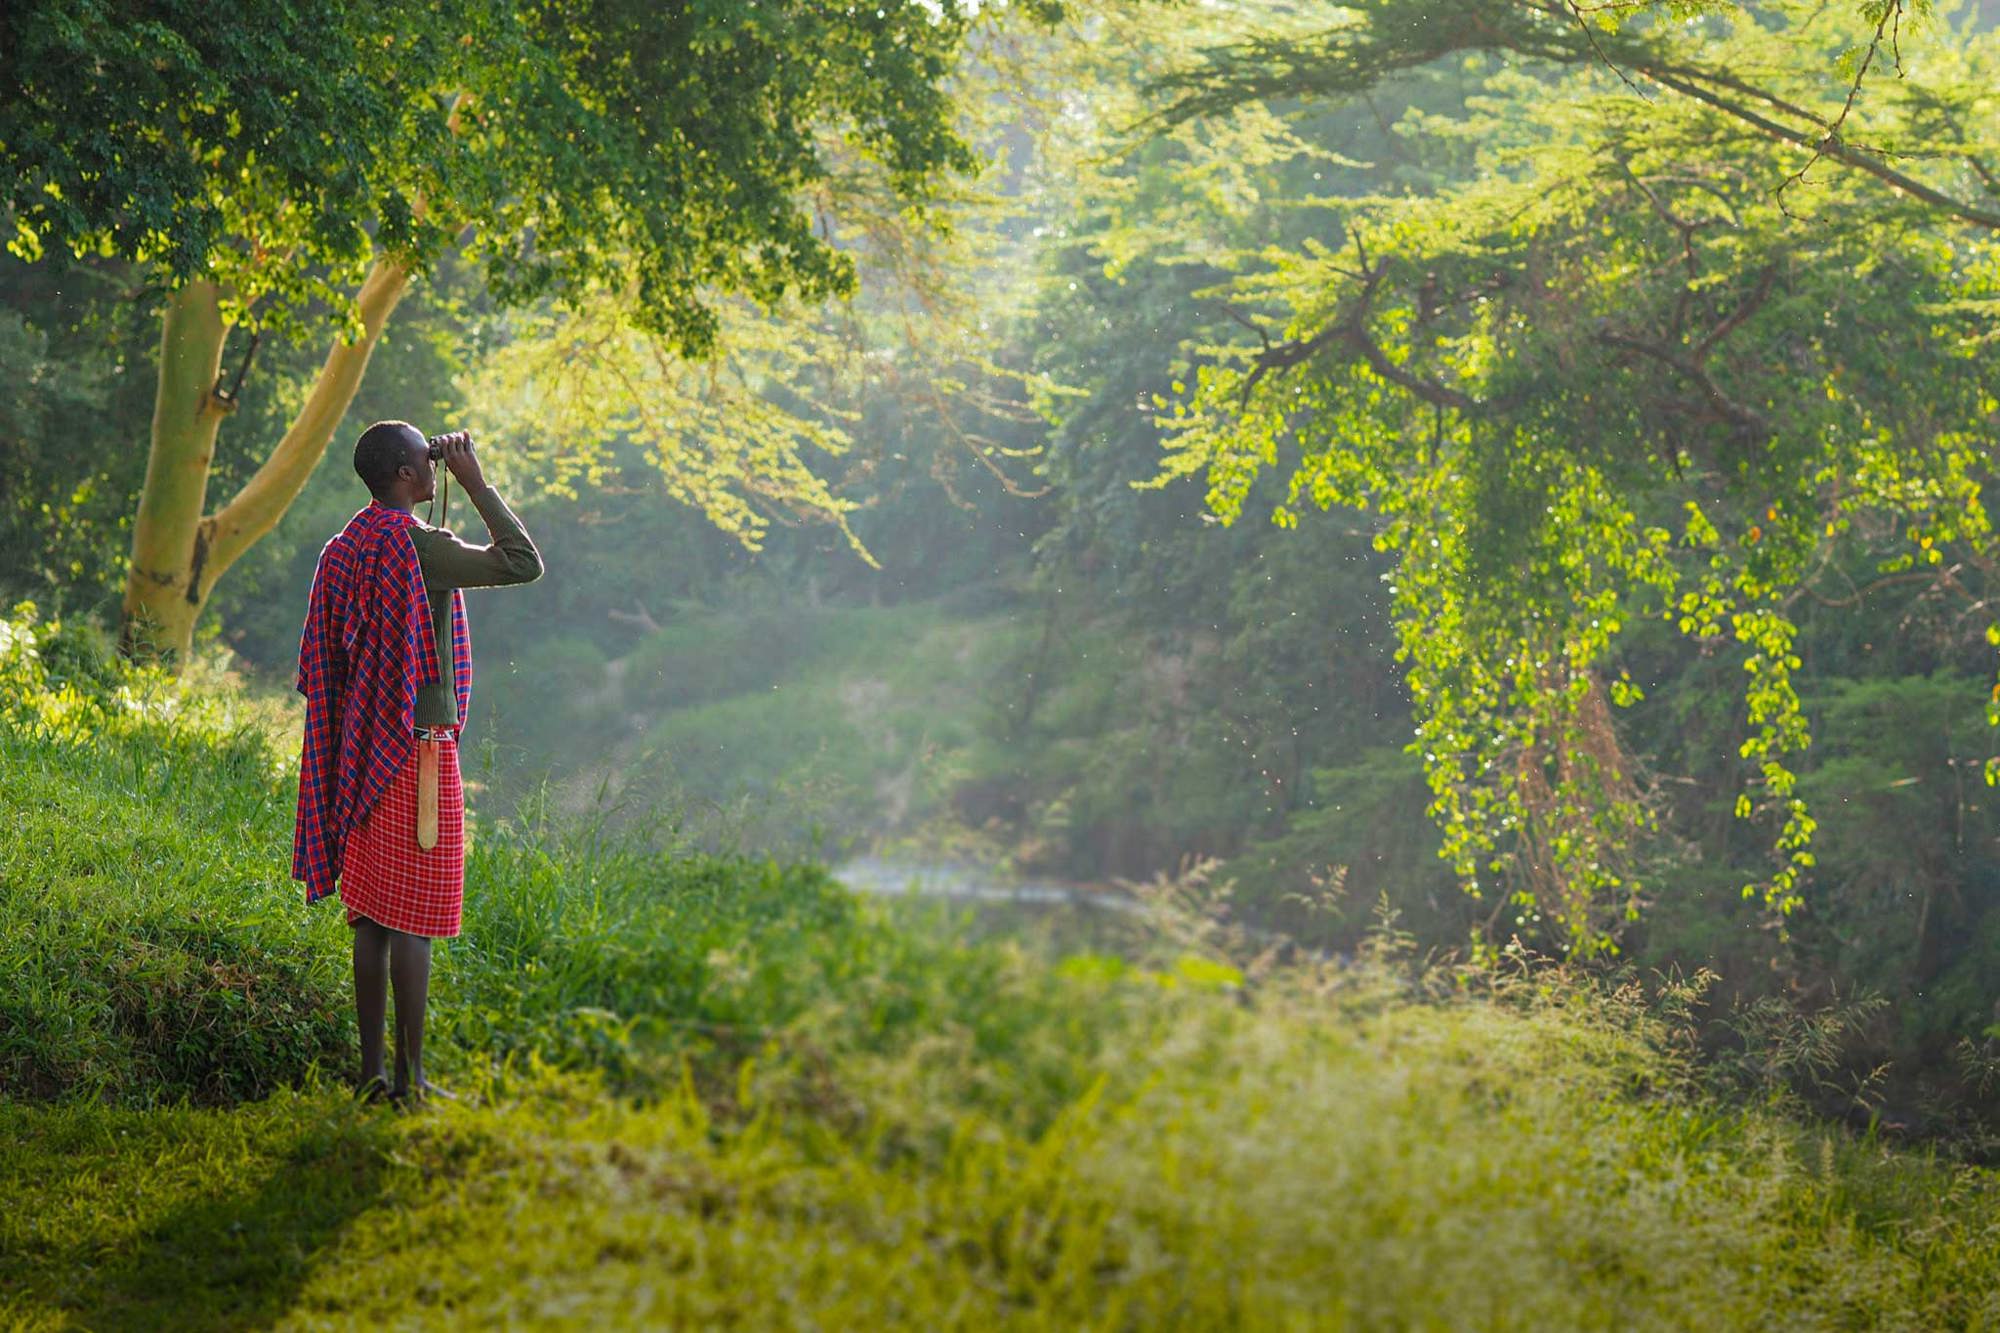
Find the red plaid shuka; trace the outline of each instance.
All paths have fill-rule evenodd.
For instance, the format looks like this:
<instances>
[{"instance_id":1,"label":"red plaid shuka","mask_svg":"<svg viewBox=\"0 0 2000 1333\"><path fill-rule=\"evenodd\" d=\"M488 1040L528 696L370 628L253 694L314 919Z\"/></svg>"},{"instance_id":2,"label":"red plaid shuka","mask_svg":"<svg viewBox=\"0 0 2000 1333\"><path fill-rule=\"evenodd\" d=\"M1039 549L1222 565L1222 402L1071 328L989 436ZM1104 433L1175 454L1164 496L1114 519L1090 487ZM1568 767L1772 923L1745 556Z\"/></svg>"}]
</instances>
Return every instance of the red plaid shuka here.
<instances>
[{"instance_id":1,"label":"red plaid shuka","mask_svg":"<svg viewBox=\"0 0 2000 1333\"><path fill-rule=\"evenodd\" d=\"M418 689L441 678L419 557L409 535L415 516L371 501L323 548L314 577L302 639L296 687L307 698L294 843L293 877L305 883L308 904L333 893L348 840L400 772L409 767L414 748L415 700ZM472 658L461 590L452 593L454 684L461 728L469 705Z\"/></svg>"},{"instance_id":2,"label":"red plaid shuka","mask_svg":"<svg viewBox=\"0 0 2000 1333\"><path fill-rule=\"evenodd\" d=\"M345 844L339 890L349 925L364 916L394 930L435 938L460 934L464 876L463 793L455 739L439 740L438 840L432 849L422 849L416 841L418 768L414 753Z\"/></svg>"}]
</instances>

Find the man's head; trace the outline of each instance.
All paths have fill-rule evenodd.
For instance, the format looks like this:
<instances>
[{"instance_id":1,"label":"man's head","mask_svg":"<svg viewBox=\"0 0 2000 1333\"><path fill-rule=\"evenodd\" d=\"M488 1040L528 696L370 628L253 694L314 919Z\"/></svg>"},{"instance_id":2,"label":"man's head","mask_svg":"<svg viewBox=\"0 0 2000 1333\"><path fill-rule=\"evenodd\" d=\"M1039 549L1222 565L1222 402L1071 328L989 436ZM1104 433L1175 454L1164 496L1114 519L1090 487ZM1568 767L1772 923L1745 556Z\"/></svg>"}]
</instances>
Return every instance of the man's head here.
<instances>
[{"instance_id":1,"label":"man's head","mask_svg":"<svg viewBox=\"0 0 2000 1333\"><path fill-rule=\"evenodd\" d=\"M358 439L354 451L354 469L378 501L393 507L406 507L434 498L435 476L429 460L427 439L416 427L405 421L381 421L369 426Z\"/></svg>"}]
</instances>

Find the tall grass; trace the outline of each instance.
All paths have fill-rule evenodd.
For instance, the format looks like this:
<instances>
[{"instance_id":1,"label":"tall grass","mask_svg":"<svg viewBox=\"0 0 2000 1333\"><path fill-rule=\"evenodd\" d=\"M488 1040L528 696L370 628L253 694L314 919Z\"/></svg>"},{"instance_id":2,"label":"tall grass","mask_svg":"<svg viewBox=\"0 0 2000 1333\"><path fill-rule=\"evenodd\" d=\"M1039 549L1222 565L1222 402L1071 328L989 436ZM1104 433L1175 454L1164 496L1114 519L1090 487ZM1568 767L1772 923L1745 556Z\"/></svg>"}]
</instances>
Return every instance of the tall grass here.
<instances>
[{"instance_id":1,"label":"tall grass","mask_svg":"<svg viewBox=\"0 0 2000 1333\"><path fill-rule=\"evenodd\" d=\"M1990 1276L2000 1259L2000 1194L1991 1178L1771 1117L1662 1095L1660 1055L1630 1028L1564 1001L1412 1000L1372 964L1264 987L1256 1006L1103 961L1056 970L1066 1003L1052 1011L1046 963L1002 953L983 1002L1019 1001L1032 1016L981 1034L948 1021L873 1042L857 1020L880 996L828 997L812 1018L766 1040L723 1095L691 1077L634 1100L611 1095L598 1072L514 1069L468 1087L478 1102L403 1120L371 1114L326 1091L285 1092L230 1112L0 1106L0 1187L17 1205L0 1214L0 1294L27 1323L175 1327L342 1324L802 1328L1987 1328L2000 1316Z\"/></svg>"},{"instance_id":2,"label":"tall grass","mask_svg":"<svg viewBox=\"0 0 2000 1333\"><path fill-rule=\"evenodd\" d=\"M16 623L0 654L1 909L0 1326L197 1328L403 1326L858 1328L1990 1328L2000 1324L2000 1190L1995 1177L1713 1094L1675 1033L1674 1005L1540 971L1517 978L1425 968L1398 956L1392 930L1348 964L1279 964L1175 894L1119 954L1054 954L855 900L813 868L691 855L592 827L527 822L476 828L465 937L440 950L433 1004L436 1059L465 1099L405 1118L353 1104L339 1080L352 1046L339 909L306 910L285 874L289 776L256 706L226 691L155 693L48 628Z\"/></svg>"},{"instance_id":3,"label":"tall grass","mask_svg":"<svg viewBox=\"0 0 2000 1333\"><path fill-rule=\"evenodd\" d=\"M186 691L157 676L117 668L91 631L41 624L19 614L0 626L0 899L0 1091L12 1096L88 1095L126 1101L180 1097L216 1103L256 1096L340 1049L346 1032L333 921L305 913L285 886L290 815L269 711L230 691Z\"/></svg>"},{"instance_id":4,"label":"tall grass","mask_svg":"<svg viewBox=\"0 0 2000 1333\"><path fill-rule=\"evenodd\" d=\"M284 701L259 703L233 688L188 689L116 666L87 631L17 620L4 670L14 702L0 725L0 909L10 924L0 944L0 1093L19 1099L92 1098L128 1105L234 1103L351 1072L355 1048L346 925L337 901L307 907L289 873L294 737L271 727ZM478 820L474 811L463 935L436 949L427 1052L440 1075L470 1075L515 1057L605 1072L618 1090L642 1091L679 1077L679 1056L732 1058L832 995L875 997L852 1018L867 1040L952 1018L985 1031L1016 1020L985 1004L993 956L957 948L950 932L910 932L862 906L815 865L699 854L626 821Z\"/></svg>"}]
</instances>

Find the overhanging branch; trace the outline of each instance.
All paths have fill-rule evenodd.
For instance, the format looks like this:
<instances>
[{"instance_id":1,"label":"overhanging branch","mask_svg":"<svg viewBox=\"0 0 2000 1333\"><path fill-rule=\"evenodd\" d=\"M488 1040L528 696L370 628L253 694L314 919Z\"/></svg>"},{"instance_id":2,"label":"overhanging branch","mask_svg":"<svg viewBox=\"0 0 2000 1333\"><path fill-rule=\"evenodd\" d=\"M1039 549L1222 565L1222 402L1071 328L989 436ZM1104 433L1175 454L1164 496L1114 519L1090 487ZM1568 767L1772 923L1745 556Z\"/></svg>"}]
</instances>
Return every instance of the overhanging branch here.
<instances>
[{"instance_id":1,"label":"overhanging branch","mask_svg":"<svg viewBox=\"0 0 2000 1333\"><path fill-rule=\"evenodd\" d=\"M1432 405L1471 415L1482 415L1503 407L1512 399L1484 400L1416 373L1394 360L1369 334L1367 324L1373 299L1387 271L1384 264L1369 264L1366 251L1358 237L1355 244L1361 256L1363 281L1348 310L1337 320L1308 338L1273 343L1263 330L1232 310L1225 312L1257 333L1265 345L1241 388L1239 402L1246 403L1258 384L1274 372L1283 372L1336 345L1342 345L1368 364L1376 374ZM1504 276L1489 284L1489 290L1506 285Z\"/></svg>"},{"instance_id":2,"label":"overhanging branch","mask_svg":"<svg viewBox=\"0 0 2000 1333\"><path fill-rule=\"evenodd\" d=\"M1876 177L1901 192L1983 229L2000 231L2000 214L1962 202L1850 146L1831 132L1818 139L1734 103L1689 78L1660 69L1641 68L1641 72L1663 85L1724 112L1776 139L1816 152L1820 157L1841 162Z\"/></svg>"},{"instance_id":3,"label":"overhanging branch","mask_svg":"<svg viewBox=\"0 0 2000 1333\"><path fill-rule=\"evenodd\" d=\"M1728 69L1706 67L1678 57L1672 44L1652 35L1593 31L1569 0L1490 0L1462 5L1414 5L1391 21L1352 20L1321 33L1315 44L1258 37L1209 53L1205 66L1176 72L1154 85L1174 97L1155 119L1170 125L1268 98L1317 99L1362 94L1387 78L1459 51L1497 51L1562 65L1603 63L1628 81L1634 74L1710 107L1774 139L1863 172L1903 194L1978 228L2000 232L2000 213L1957 198L1902 171L1841 137L1840 131L1861 89L1857 76L1838 115L1825 117ZM1988 164L1972 158L1983 179ZM1888 34L1879 29L1870 53ZM1797 123L1786 124L1757 106Z\"/></svg>"},{"instance_id":4,"label":"overhanging branch","mask_svg":"<svg viewBox=\"0 0 2000 1333\"><path fill-rule=\"evenodd\" d=\"M1720 415L1746 430L1761 432L1769 430L1769 423L1761 414L1729 397L1704 366L1661 343L1612 330L1607 330L1599 334L1605 343L1642 354L1673 370L1701 390L1704 396Z\"/></svg>"}]
</instances>

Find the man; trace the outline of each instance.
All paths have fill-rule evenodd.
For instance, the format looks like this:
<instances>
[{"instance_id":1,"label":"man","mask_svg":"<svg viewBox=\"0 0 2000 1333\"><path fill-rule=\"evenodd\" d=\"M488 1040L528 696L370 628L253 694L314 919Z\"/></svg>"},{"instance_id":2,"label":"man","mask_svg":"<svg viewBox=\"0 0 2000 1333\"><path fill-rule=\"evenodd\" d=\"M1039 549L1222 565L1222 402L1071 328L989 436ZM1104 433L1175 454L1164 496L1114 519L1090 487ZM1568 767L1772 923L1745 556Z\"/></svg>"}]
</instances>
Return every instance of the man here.
<instances>
[{"instance_id":1,"label":"man","mask_svg":"<svg viewBox=\"0 0 2000 1333\"><path fill-rule=\"evenodd\" d=\"M432 940L459 934L463 893L463 800L457 745L469 702L472 663L461 588L529 583L544 572L540 555L517 518L485 481L469 433L458 432L430 441L410 423L390 420L369 426L354 446L354 468L374 497L322 550L311 589L296 684L307 700L292 875L305 883L308 904L338 891L354 933L353 966L361 1049L360 1098L407 1106L443 1093L423 1073L422 1045ZM440 458L476 507L493 541L477 548L418 520L412 510L437 492L433 461ZM395 999L396 1061L393 1087L384 1074L384 1018L391 984Z\"/></svg>"}]
</instances>

